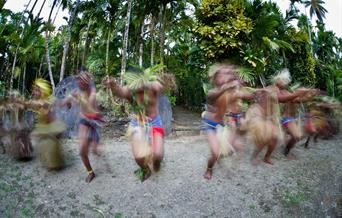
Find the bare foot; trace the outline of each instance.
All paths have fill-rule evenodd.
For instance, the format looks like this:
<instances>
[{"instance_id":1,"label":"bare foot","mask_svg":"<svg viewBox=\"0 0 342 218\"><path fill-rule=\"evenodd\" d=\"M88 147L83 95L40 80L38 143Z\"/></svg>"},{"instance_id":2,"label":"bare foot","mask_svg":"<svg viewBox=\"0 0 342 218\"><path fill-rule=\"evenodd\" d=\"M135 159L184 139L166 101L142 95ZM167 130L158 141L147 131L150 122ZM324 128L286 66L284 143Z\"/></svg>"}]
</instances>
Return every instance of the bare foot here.
<instances>
[{"instance_id":1,"label":"bare foot","mask_svg":"<svg viewBox=\"0 0 342 218\"><path fill-rule=\"evenodd\" d=\"M273 165L273 162L269 159L271 158L264 158L264 162L268 164Z\"/></svg>"},{"instance_id":2,"label":"bare foot","mask_svg":"<svg viewBox=\"0 0 342 218\"><path fill-rule=\"evenodd\" d=\"M156 173L157 172L160 170L161 162L159 161L154 161L153 164L153 169Z\"/></svg>"},{"instance_id":3,"label":"bare foot","mask_svg":"<svg viewBox=\"0 0 342 218\"><path fill-rule=\"evenodd\" d=\"M295 155L291 154L289 154L285 157L289 160L297 160L298 159Z\"/></svg>"},{"instance_id":4,"label":"bare foot","mask_svg":"<svg viewBox=\"0 0 342 218\"><path fill-rule=\"evenodd\" d=\"M255 166L259 165L261 161L259 159L255 158L251 160L252 165Z\"/></svg>"},{"instance_id":5,"label":"bare foot","mask_svg":"<svg viewBox=\"0 0 342 218\"><path fill-rule=\"evenodd\" d=\"M92 150L93 154L95 154L97 156L101 156L101 154L98 149L99 148L95 148Z\"/></svg>"},{"instance_id":6,"label":"bare foot","mask_svg":"<svg viewBox=\"0 0 342 218\"><path fill-rule=\"evenodd\" d=\"M207 169L204 175L203 175L205 179L210 180L212 177L212 169Z\"/></svg>"},{"instance_id":7,"label":"bare foot","mask_svg":"<svg viewBox=\"0 0 342 218\"><path fill-rule=\"evenodd\" d=\"M95 178L95 173L93 172L89 174L88 175L85 180L88 184L89 183Z\"/></svg>"},{"instance_id":8,"label":"bare foot","mask_svg":"<svg viewBox=\"0 0 342 218\"><path fill-rule=\"evenodd\" d=\"M99 146L97 145L93 145L92 148L93 155L94 154L97 156L101 156L101 151L100 153Z\"/></svg>"},{"instance_id":9,"label":"bare foot","mask_svg":"<svg viewBox=\"0 0 342 218\"><path fill-rule=\"evenodd\" d=\"M141 181L143 182L149 178L152 174L152 170L151 172L150 168L146 168L143 172L144 173L143 177Z\"/></svg>"}]
</instances>

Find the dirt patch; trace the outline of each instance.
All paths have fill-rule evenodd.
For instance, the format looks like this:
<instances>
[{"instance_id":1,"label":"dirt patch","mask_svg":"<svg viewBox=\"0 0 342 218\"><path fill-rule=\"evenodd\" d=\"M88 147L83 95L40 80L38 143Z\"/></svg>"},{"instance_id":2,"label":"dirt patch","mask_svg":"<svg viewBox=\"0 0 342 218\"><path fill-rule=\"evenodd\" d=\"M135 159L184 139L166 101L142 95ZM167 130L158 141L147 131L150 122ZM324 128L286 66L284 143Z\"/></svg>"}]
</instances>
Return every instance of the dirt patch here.
<instances>
[{"instance_id":1,"label":"dirt patch","mask_svg":"<svg viewBox=\"0 0 342 218\"><path fill-rule=\"evenodd\" d=\"M137 168L132 156L129 144L123 136L128 120L105 128L107 132L101 146L102 156L91 155L91 161L97 176L90 185L85 183L86 172L78 155L78 140L67 140L64 144L64 151L67 156L67 166L61 171L57 172L44 170L37 159L25 163L13 161L6 155L0 155L0 217L329 217L342 217L342 134L329 141L321 141L307 149L299 145L293 150L299 160L289 161L283 157L281 145L274 153L274 166L262 164L254 168L250 163L252 148L249 144L243 155L228 157L215 166L213 180L206 181L203 176L209 151L205 137L198 135L187 136L173 135L165 139L165 157L161 172L142 183L133 173ZM200 122L200 117L197 113L193 118L186 120L176 112L180 125L196 128Z\"/></svg>"}]
</instances>

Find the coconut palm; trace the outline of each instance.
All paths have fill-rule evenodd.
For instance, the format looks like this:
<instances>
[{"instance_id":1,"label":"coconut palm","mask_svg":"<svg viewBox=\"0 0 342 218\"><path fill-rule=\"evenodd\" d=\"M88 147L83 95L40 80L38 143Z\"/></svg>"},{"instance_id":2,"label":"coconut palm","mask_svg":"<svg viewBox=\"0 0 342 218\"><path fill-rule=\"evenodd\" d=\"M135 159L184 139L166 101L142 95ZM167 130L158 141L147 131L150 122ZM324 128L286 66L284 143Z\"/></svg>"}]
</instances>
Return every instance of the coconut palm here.
<instances>
[{"instance_id":1,"label":"coconut palm","mask_svg":"<svg viewBox=\"0 0 342 218\"><path fill-rule=\"evenodd\" d=\"M307 0L303 2L305 6L306 7L310 7L310 16L312 19L313 15L316 15L319 21L322 22L323 22L323 18L325 18L325 14L327 11L322 5L326 3L322 0Z\"/></svg>"},{"instance_id":2,"label":"coconut palm","mask_svg":"<svg viewBox=\"0 0 342 218\"><path fill-rule=\"evenodd\" d=\"M64 77L65 70L65 66L67 55L69 48L70 42L70 38L71 30L73 22L77 15L77 10L80 3L80 0L77 0L74 6L73 7L72 11L68 24L68 35L65 40L65 42L63 48L64 48L63 53L61 67L60 72L60 76L59 80L61 81Z\"/></svg>"},{"instance_id":3,"label":"coconut palm","mask_svg":"<svg viewBox=\"0 0 342 218\"><path fill-rule=\"evenodd\" d=\"M126 21L124 34L123 39L122 55L121 70L120 76L121 78L121 83L123 83L123 77L125 73L126 69L127 59L127 55L128 39L129 29L131 13L132 5L132 0L127 0L127 8Z\"/></svg>"}]
</instances>

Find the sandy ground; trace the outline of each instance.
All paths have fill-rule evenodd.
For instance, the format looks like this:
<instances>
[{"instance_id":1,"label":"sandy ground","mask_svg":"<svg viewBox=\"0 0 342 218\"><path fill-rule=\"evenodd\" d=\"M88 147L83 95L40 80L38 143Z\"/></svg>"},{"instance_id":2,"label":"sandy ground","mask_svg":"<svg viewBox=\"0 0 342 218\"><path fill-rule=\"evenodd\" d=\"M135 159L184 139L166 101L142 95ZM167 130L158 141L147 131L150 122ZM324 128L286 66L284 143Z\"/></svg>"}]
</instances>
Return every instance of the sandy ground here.
<instances>
[{"instance_id":1,"label":"sandy ground","mask_svg":"<svg viewBox=\"0 0 342 218\"><path fill-rule=\"evenodd\" d=\"M27 162L17 162L11 159L6 155L0 155L0 217L342 217L342 134L333 139L313 144L308 150L299 145L293 150L299 159L290 161L284 158L281 154L282 147L278 147L273 156L274 166L262 164L254 168L249 161L252 150L252 146L247 146L247 151L243 155L228 157L215 167L213 180L209 181L202 179L209 151L205 138L201 135L169 137L165 139L165 159L160 173L154 175L144 182L140 182L133 172L138 168L132 157L130 147L126 139L120 138L115 140L107 138L102 141L102 156L91 155L91 161L97 176L90 185L84 182L86 172L78 155L78 149L77 140L67 140L64 145L64 150L67 155L67 166L64 170L57 172L44 170L38 159Z\"/></svg>"}]
</instances>

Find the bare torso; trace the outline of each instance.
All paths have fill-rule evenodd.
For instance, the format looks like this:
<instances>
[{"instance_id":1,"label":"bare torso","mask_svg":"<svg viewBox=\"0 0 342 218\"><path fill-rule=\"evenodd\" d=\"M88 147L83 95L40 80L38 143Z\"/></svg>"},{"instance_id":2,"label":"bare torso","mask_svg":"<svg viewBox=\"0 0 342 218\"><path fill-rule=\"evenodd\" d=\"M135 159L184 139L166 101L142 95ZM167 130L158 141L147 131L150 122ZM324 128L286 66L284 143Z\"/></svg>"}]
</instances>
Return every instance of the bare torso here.
<instances>
[{"instance_id":1,"label":"bare torso","mask_svg":"<svg viewBox=\"0 0 342 218\"><path fill-rule=\"evenodd\" d=\"M219 97L213 104L208 104L208 108L204 116L208 119L212 120L215 122L221 122L223 119L228 107L229 97L229 95L227 91Z\"/></svg>"},{"instance_id":2,"label":"bare torso","mask_svg":"<svg viewBox=\"0 0 342 218\"><path fill-rule=\"evenodd\" d=\"M97 108L96 106L95 93L83 91L79 91L73 95L74 99L79 103L80 109L80 116L84 118L86 114L97 114L98 112L96 108Z\"/></svg>"},{"instance_id":3,"label":"bare torso","mask_svg":"<svg viewBox=\"0 0 342 218\"><path fill-rule=\"evenodd\" d=\"M238 97L239 91L240 90L236 90L238 89L234 90L228 94L227 111L228 112L235 114L240 114L242 111L242 99Z\"/></svg>"},{"instance_id":4,"label":"bare torso","mask_svg":"<svg viewBox=\"0 0 342 218\"><path fill-rule=\"evenodd\" d=\"M138 91L136 94L137 95L137 99L136 100L138 105L143 105L145 101L146 102L145 115L152 119L158 116L157 101L157 97L158 93L156 91L149 89L147 90L145 90L146 94L144 94L144 91ZM144 99L147 97L149 99Z\"/></svg>"},{"instance_id":5,"label":"bare torso","mask_svg":"<svg viewBox=\"0 0 342 218\"><path fill-rule=\"evenodd\" d=\"M283 117L295 117L297 112L298 107L298 103L293 102L289 101L290 102L286 102L284 105ZM280 93L284 94L288 94L291 93L286 90L280 90Z\"/></svg>"}]
</instances>

